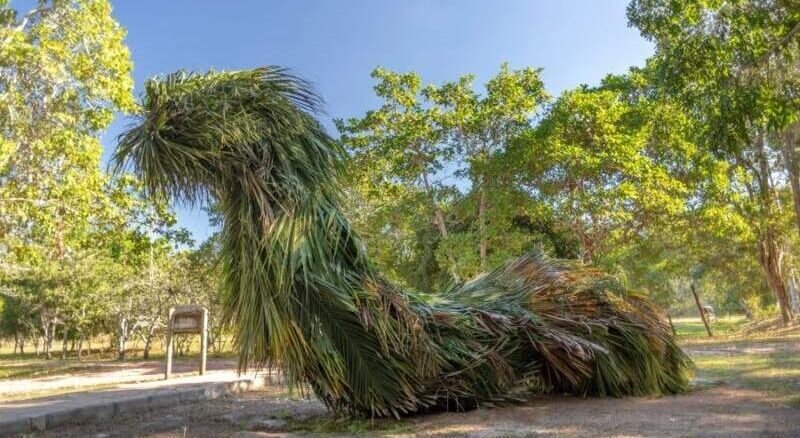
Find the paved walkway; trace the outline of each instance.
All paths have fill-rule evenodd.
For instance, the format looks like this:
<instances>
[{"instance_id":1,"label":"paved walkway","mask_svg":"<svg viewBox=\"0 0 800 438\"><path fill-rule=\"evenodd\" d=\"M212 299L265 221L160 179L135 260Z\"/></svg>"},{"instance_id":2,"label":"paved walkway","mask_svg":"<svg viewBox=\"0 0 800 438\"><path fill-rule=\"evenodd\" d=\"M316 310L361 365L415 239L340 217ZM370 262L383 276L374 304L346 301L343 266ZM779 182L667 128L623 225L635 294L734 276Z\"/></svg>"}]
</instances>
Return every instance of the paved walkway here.
<instances>
[{"instance_id":1,"label":"paved walkway","mask_svg":"<svg viewBox=\"0 0 800 438\"><path fill-rule=\"evenodd\" d=\"M208 363L212 369L202 376L196 374L179 376L169 380L163 380L162 365L158 362L130 363L108 369L71 377L65 376L19 380L0 381L5 400L0 393L0 436L52 428L67 423L104 421L120 413L130 413L204 399L215 398L230 392L239 392L262 387L267 377L266 373L250 373L239 376L235 369L235 362L215 360ZM18 398L22 394L45 390L54 391L71 389L75 390L64 394L27 398ZM192 363L180 363L174 368L179 372L190 372ZM79 390L80 386L96 387L94 389Z\"/></svg>"},{"instance_id":2,"label":"paved walkway","mask_svg":"<svg viewBox=\"0 0 800 438\"><path fill-rule=\"evenodd\" d=\"M22 379L0 380L0 402L9 399L18 399L22 396L33 397L36 392L50 392L113 384L152 381L163 379L164 367L164 361L131 361L127 362L105 361L86 361L85 365L92 368L92 371L78 371L72 374ZM209 358L207 369L210 373L221 371L229 372L236 369L236 361L232 359ZM173 372L177 375L197 372L198 360L181 359L173 362Z\"/></svg>"}]
</instances>

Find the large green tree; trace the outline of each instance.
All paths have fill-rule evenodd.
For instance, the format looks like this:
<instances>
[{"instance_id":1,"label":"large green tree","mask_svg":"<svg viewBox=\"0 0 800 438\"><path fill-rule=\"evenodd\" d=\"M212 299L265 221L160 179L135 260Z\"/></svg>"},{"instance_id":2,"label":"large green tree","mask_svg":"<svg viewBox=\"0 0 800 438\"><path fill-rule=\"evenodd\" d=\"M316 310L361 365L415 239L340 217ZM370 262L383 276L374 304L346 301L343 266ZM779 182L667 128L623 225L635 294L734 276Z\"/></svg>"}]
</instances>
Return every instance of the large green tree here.
<instances>
[{"instance_id":1,"label":"large green tree","mask_svg":"<svg viewBox=\"0 0 800 438\"><path fill-rule=\"evenodd\" d=\"M352 165L358 169L366 169L366 175L383 177L383 181L370 180L373 186L379 187L383 184L400 183L411 191L420 192L427 198L426 208L430 211L429 215L443 238L448 236L445 214L437 198L438 193L437 175L452 152L442 141L446 133L436 124L438 111L430 106L422 94L423 86L420 76L415 73L400 74L377 67L371 74L378 82L374 88L377 96L384 101L380 108L370 111L361 119L337 120L337 126L342 134L342 139L347 147L356 153L356 162Z\"/></svg>"},{"instance_id":2,"label":"large green tree","mask_svg":"<svg viewBox=\"0 0 800 438\"><path fill-rule=\"evenodd\" d=\"M112 17L110 4L104 0L64 0L40 1L33 10L20 14L5 0L0 2L0 258L7 280L18 279L35 303L45 337L46 350L50 346L55 328L62 318L59 305L75 282L74 267L89 256L83 251L90 247L91 228L97 224L97 210L103 203L105 178L100 169L101 146L98 134L109 125L116 111L131 111L134 105L129 54L123 40L125 32Z\"/></svg>"},{"instance_id":3,"label":"large green tree","mask_svg":"<svg viewBox=\"0 0 800 438\"><path fill-rule=\"evenodd\" d=\"M447 210L456 190L442 183L442 172L452 154L451 148L442 141L445 133L437 123L437 110L432 107L423 92L422 80L417 73L398 73L377 67L371 74L377 82L374 88L376 96L383 101L378 109L368 111L363 117L336 121L342 142L351 155L347 173L352 192L347 201L352 210L351 219L364 237L374 258L392 279L420 288L430 287L440 275L434 253L439 240L448 238Z\"/></svg>"},{"instance_id":4,"label":"large green tree","mask_svg":"<svg viewBox=\"0 0 800 438\"><path fill-rule=\"evenodd\" d=\"M390 277L405 280L406 284L425 289L452 278L463 279L500 265L545 240L537 227L546 221L547 213L514 183L511 162L497 159L503 155L507 143L530 126L530 119L547 96L535 69L513 71L503 64L499 73L486 84L484 95L475 92L472 75L440 86L424 85L417 73L397 73L378 68L372 73L378 82L374 88L383 105L361 117L336 122L343 142L351 154L349 172L356 196L348 198L354 224L365 238L372 255ZM469 191L462 194L454 185L462 181Z\"/></svg>"},{"instance_id":5,"label":"large green tree","mask_svg":"<svg viewBox=\"0 0 800 438\"><path fill-rule=\"evenodd\" d=\"M662 135L672 129L681 130L688 126L677 114L668 114L665 108L640 102L630 103L620 91L583 87L565 92L549 109L534 131L515 142L512 158L519 164L523 183L530 193L550 205L581 243L581 257L586 263L597 262L597 257L657 227L666 227L683 212L685 199L690 192L686 179L695 152L692 144Z\"/></svg>"},{"instance_id":6,"label":"large green tree","mask_svg":"<svg viewBox=\"0 0 800 438\"><path fill-rule=\"evenodd\" d=\"M468 75L437 87L429 86L425 91L430 100L438 107L437 120L446 134L445 140L452 146L460 166L457 175L469 179L471 195L470 199L474 213L473 232L465 236L474 235L476 245L478 260L478 271L489 269L490 238L493 230L508 231L507 223L502 220L500 210L514 204L512 200L490 194L509 194L510 190L496 190L504 186L502 178L505 173L503 167L493 166L493 158L503 152L510 141L530 127L530 120L548 97L541 79L539 70L531 68L512 70L504 63L498 73L485 84L485 93L481 94L474 89L474 76ZM470 250L456 243L465 240L456 238L451 244L456 244L459 252ZM497 218L493 219L492 209L497 212ZM506 213L505 218L514 216Z\"/></svg>"},{"instance_id":7,"label":"large green tree","mask_svg":"<svg viewBox=\"0 0 800 438\"><path fill-rule=\"evenodd\" d=\"M643 35L656 43L657 53L651 62L657 71L657 78L662 92L680 101L694 119L701 121L698 142L729 163L729 176L734 190L729 202L749 225L755 238L753 252L762 267L766 281L779 303L783 322L788 323L793 317L788 295L784 261L787 241L786 229L782 226L783 208L776 194L781 190L781 182L776 179L780 155L777 151L783 148L790 175L796 173L794 155L796 139L792 134L797 112L794 74L800 17L797 7L786 1L709 1L687 0L676 1L636 0L631 3L628 11L631 22L641 30ZM787 141L785 148L780 145L781 141Z\"/></svg>"},{"instance_id":8,"label":"large green tree","mask_svg":"<svg viewBox=\"0 0 800 438\"><path fill-rule=\"evenodd\" d=\"M0 5L0 126L3 144L0 159L0 215L8 243L35 240L50 239L57 257L63 256L71 230L87 220L97 194L102 192L103 177L100 168L101 145L97 135L111 123L115 111L133 109L131 66L128 51L123 41L124 31L112 18L110 5L104 0L70 1L42 1L37 8L21 16L4 1Z\"/></svg>"}]
</instances>

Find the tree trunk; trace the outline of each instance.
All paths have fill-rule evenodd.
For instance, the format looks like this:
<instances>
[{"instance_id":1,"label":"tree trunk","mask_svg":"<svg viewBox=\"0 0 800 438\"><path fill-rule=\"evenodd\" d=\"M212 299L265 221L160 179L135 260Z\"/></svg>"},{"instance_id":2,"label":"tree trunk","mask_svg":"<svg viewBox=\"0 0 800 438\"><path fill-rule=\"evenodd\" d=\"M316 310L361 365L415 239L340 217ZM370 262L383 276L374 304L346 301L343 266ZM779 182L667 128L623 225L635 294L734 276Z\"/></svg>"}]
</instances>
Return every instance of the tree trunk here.
<instances>
[{"instance_id":1,"label":"tree trunk","mask_svg":"<svg viewBox=\"0 0 800 438\"><path fill-rule=\"evenodd\" d=\"M149 358L151 347L151 340L148 338L145 342L145 344L143 350L143 359L148 360Z\"/></svg>"},{"instance_id":2,"label":"tree trunk","mask_svg":"<svg viewBox=\"0 0 800 438\"><path fill-rule=\"evenodd\" d=\"M480 267L482 271L485 271L486 267L488 247L488 243L486 237L485 225L486 205L486 201L485 190L482 183L479 189L478 216L479 246Z\"/></svg>"},{"instance_id":3,"label":"tree trunk","mask_svg":"<svg viewBox=\"0 0 800 438\"><path fill-rule=\"evenodd\" d=\"M61 360L66 360L67 358L68 342L68 331L66 327L66 325L63 329L62 346L61 356Z\"/></svg>"},{"instance_id":4,"label":"tree trunk","mask_svg":"<svg viewBox=\"0 0 800 438\"><path fill-rule=\"evenodd\" d=\"M78 361L82 361L83 341L83 337L84 336L80 335L77 344L77 355Z\"/></svg>"},{"instance_id":5,"label":"tree trunk","mask_svg":"<svg viewBox=\"0 0 800 438\"><path fill-rule=\"evenodd\" d=\"M120 361L124 361L126 358L126 351L128 336L128 322L127 318L120 318L117 350L117 359Z\"/></svg>"},{"instance_id":6,"label":"tree trunk","mask_svg":"<svg viewBox=\"0 0 800 438\"><path fill-rule=\"evenodd\" d=\"M677 336L677 334L670 314L668 313L667 315L670 326L673 336Z\"/></svg>"},{"instance_id":7,"label":"tree trunk","mask_svg":"<svg viewBox=\"0 0 800 438\"><path fill-rule=\"evenodd\" d=\"M764 142L764 136L759 133L755 139L756 155L759 170L756 175L758 180L761 205L760 217L756 219L761 223L758 238L758 257L766 278L768 285L775 295L780 307L783 326L790 324L793 318L783 273L783 258L784 254L778 242L778 236L772 223L774 211L774 194L770 182L771 169Z\"/></svg>"},{"instance_id":8,"label":"tree trunk","mask_svg":"<svg viewBox=\"0 0 800 438\"><path fill-rule=\"evenodd\" d=\"M215 353L221 353L224 349L227 343L223 335L222 329L218 327L215 331L214 337L217 344L215 348Z\"/></svg>"},{"instance_id":9,"label":"tree trunk","mask_svg":"<svg viewBox=\"0 0 800 438\"><path fill-rule=\"evenodd\" d=\"M703 323L707 331L709 337L713 337L713 335L709 325L703 308L695 287L694 282L691 285L691 290L693 295L699 312Z\"/></svg>"},{"instance_id":10,"label":"tree trunk","mask_svg":"<svg viewBox=\"0 0 800 438\"><path fill-rule=\"evenodd\" d=\"M217 337L216 339L214 328L210 319L209 319L208 323L207 336L207 341L209 346L212 353L216 353L218 352L215 342L216 344ZM210 314L210 308L209 311Z\"/></svg>"},{"instance_id":11,"label":"tree trunk","mask_svg":"<svg viewBox=\"0 0 800 438\"><path fill-rule=\"evenodd\" d=\"M46 356L49 360L49 352L47 346L48 341L47 341L49 333L49 325L44 322L44 316L40 317L41 321L42 339L42 351Z\"/></svg>"},{"instance_id":12,"label":"tree trunk","mask_svg":"<svg viewBox=\"0 0 800 438\"><path fill-rule=\"evenodd\" d=\"M47 358L50 359L52 358L52 346L55 336L55 324L50 323L49 326L48 335L45 340L45 353Z\"/></svg>"},{"instance_id":13,"label":"tree trunk","mask_svg":"<svg viewBox=\"0 0 800 438\"><path fill-rule=\"evenodd\" d=\"M745 312L746 320L751 321L755 319L754 316L753 311L750 309L745 300L740 298L739 303L742 308Z\"/></svg>"},{"instance_id":14,"label":"tree trunk","mask_svg":"<svg viewBox=\"0 0 800 438\"><path fill-rule=\"evenodd\" d=\"M782 324L785 326L791 323L793 317L782 269L784 253L776 242L771 229L768 229L764 236L759 239L758 251L759 261L765 274L769 287L773 292L779 305L781 313Z\"/></svg>"},{"instance_id":15,"label":"tree trunk","mask_svg":"<svg viewBox=\"0 0 800 438\"><path fill-rule=\"evenodd\" d=\"M55 325L52 321L52 319L42 315L40 317L41 324L41 328L43 333L43 343L42 348L45 355L47 359L52 359L51 352L53 339L54 337Z\"/></svg>"},{"instance_id":16,"label":"tree trunk","mask_svg":"<svg viewBox=\"0 0 800 438\"><path fill-rule=\"evenodd\" d=\"M576 206L576 200L579 194L583 192L583 180L576 181L571 179L566 182L569 195L569 207L570 215L572 219L571 226L572 231L578 235L580 242L580 260L585 264L591 264L594 258L594 241L587 231L587 227L584 223L581 215Z\"/></svg>"},{"instance_id":17,"label":"tree trunk","mask_svg":"<svg viewBox=\"0 0 800 438\"><path fill-rule=\"evenodd\" d=\"M790 308L793 314L797 314L800 310L800 296L798 293L797 281L796 274L794 268L792 268L787 283L786 288L789 296Z\"/></svg>"},{"instance_id":18,"label":"tree trunk","mask_svg":"<svg viewBox=\"0 0 800 438\"><path fill-rule=\"evenodd\" d=\"M438 206L434 206L434 219L439 230L440 234L443 238L448 238L448 232L445 221L444 216L441 210Z\"/></svg>"},{"instance_id":19,"label":"tree trunk","mask_svg":"<svg viewBox=\"0 0 800 438\"><path fill-rule=\"evenodd\" d=\"M797 145L799 124L792 124L784 133L783 138L783 142L781 150L788 178L791 186L794 210L795 214L795 223L798 228L798 232L800 232L800 165L795 148Z\"/></svg>"},{"instance_id":20,"label":"tree trunk","mask_svg":"<svg viewBox=\"0 0 800 438\"><path fill-rule=\"evenodd\" d=\"M449 235L443 211L442 211L435 199L433 189L429 181L427 172L423 172L422 175L423 182L431 207L433 210L433 221L437 228L442 239L447 239ZM452 254L448 254L447 258L450 264L449 269L456 265L455 260ZM453 272L449 272L453 278L458 278ZM219 352L216 349L215 352Z\"/></svg>"},{"instance_id":21,"label":"tree trunk","mask_svg":"<svg viewBox=\"0 0 800 438\"><path fill-rule=\"evenodd\" d=\"M430 198L431 206L434 212L434 222L443 238L448 238L448 232L445 221L443 213L436 202L431 184L430 184L427 172L423 172L422 175L423 183L428 196Z\"/></svg>"},{"instance_id":22,"label":"tree trunk","mask_svg":"<svg viewBox=\"0 0 800 438\"><path fill-rule=\"evenodd\" d=\"M148 329L147 335L145 338L145 343L143 351L143 359L149 359L150 352L152 348L152 343L155 336L156 326L156 322L152 322Z\"/></svg>"},{"instance_id":23,"label":"tree trunk","mask_svg":"<svg viewBox=\"0 0 800 438\"><path fill-rule=\"evenodd\" d=\"M585 264L592 264L594 257L594 243L592 239L586 232L583 228L582 222L578 221L578 226L580 227L578 233L580 238L581 244L581 261Z\"/></svg>"}]
</instances>

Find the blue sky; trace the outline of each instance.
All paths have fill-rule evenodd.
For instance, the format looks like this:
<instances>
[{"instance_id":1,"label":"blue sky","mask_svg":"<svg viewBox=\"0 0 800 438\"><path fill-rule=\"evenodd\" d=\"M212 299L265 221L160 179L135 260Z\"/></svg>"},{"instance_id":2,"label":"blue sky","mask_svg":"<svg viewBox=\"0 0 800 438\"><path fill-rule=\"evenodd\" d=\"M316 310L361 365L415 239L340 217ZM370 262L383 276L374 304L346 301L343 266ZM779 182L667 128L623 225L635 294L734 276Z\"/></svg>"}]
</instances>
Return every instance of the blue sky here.
<instances>
[{"instance_id":1,"label":"blue sky","mask_svg":"<svg viewBox=\"0 0 800 438\"><path fill-rule=\"evenodd\" d=\"M502 62L508 61L512 68L531 66L543 68L543 80L552 95L581 84L595 84L608 73L623 73L632 65L641 65L652 52L652 46L627 25L624 0L351 0L329 1L319 0L265 1L227 0L112 0L115 18L128 30L127 42L132 54L137 95L146 78L183 68L198 71L212 69L238 69L266 65L282 65L312 82L326 101L327 127L334 133L330 118L359 116L378 104L372 90L370 71L377 66L400 71L417 71L427 83L440 83L468 73L476 74L478 86L495 73ZM190 230L199 243L211 233L204 212L177 206L179 223ZM106 158L115 147L115 140L126 121L118 119L103 137Z\"/></svg>"}]
</instances>

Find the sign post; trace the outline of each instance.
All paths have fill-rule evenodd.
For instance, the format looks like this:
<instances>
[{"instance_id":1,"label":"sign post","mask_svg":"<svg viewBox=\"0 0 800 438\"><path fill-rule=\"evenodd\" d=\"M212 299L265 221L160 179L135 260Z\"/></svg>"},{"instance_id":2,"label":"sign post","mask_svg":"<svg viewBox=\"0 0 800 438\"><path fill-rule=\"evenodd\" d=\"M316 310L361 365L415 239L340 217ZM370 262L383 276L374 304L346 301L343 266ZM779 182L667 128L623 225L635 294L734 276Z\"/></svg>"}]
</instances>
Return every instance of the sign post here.
<instances>
[{"instance_id":1,"label":"sign post","mask_svg":"<svg viewBox=\"0 0 800 438\"><path fill-rule=\"evenodd\" d=\"M207 350L208 310L204 307L200 305L183 305L170 308L166 343L167 343L165 375L165 379L170 379L172 372L172 363L174 335L182 333L200 334L201 338L201 352L200 375L204 375L206 371L207 359Z\"/></svg>"}]
</instances>

